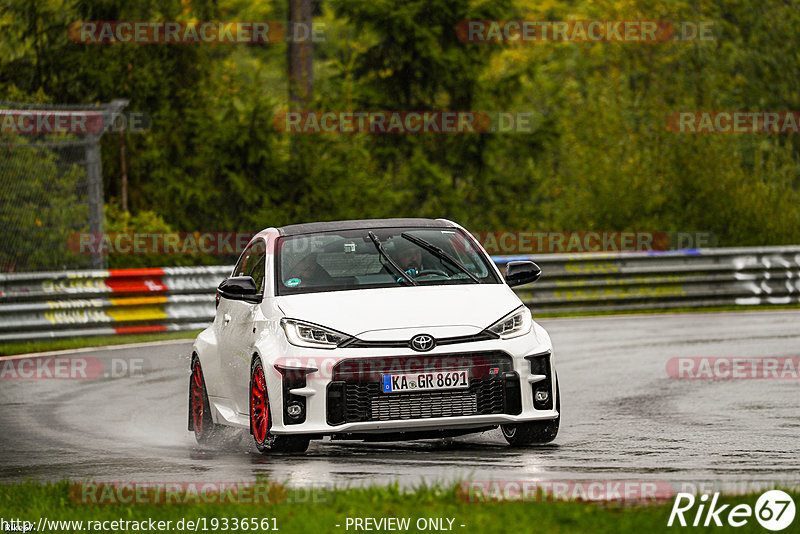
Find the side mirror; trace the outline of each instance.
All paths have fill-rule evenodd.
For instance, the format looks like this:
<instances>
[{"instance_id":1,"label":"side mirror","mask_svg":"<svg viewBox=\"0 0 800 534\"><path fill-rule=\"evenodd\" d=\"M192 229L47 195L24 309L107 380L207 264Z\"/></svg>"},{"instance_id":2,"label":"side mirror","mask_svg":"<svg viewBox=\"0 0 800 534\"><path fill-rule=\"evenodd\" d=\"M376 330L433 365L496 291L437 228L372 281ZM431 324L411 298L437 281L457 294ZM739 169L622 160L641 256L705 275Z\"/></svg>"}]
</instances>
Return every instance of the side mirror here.
<instances>
[{"instance_id":1,"label":"side mirror","mask_svg":"<svg viewBox=\"0 0 800 534\"><path fill-rule=\"evenodd\" d=\"M512 287L531 283L539 279L542 271L538 265L531 261L512 261L507 264L505 274L505 279L508 285Z\"/></svg>"},{"instance_id":2,"label":"side mirror","mask_svg":"<svg viewBox=\"0 0 800 534\"><path fill-rule=\"evenodd\" d=\"M231 300L240 300L256 304L261 302L263 297L258 294L258 289L254 280L251 276L235 276L224 280L218 287L219 296Z\"/></svg>"}]
</instances>

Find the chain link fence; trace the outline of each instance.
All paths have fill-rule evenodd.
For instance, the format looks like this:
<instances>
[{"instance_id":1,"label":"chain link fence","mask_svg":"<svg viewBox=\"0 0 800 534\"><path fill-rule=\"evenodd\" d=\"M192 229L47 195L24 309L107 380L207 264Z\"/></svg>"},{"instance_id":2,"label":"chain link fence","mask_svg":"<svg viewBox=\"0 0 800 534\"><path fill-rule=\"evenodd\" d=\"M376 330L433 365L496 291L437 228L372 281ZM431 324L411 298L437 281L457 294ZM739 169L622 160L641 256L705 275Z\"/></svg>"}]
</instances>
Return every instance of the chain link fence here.
<instances>
[{"instance_id":1,"label":"chain link fence","mask_svg":"<svg viewBox=\"0 0 800 534\"><path fill-rule=\"evenodd\" d=\"M0 101L0 230L0 272L23 272L90 268L101 269L107 266L103 254L81 255L74 252L69 240L78 232L102 232L104 228L103 205L103 183L99 141L104 132L115 120L128 102L122 99L107 104L91 105L69 105L35 104Z\"/></svg>"}]
</instances>

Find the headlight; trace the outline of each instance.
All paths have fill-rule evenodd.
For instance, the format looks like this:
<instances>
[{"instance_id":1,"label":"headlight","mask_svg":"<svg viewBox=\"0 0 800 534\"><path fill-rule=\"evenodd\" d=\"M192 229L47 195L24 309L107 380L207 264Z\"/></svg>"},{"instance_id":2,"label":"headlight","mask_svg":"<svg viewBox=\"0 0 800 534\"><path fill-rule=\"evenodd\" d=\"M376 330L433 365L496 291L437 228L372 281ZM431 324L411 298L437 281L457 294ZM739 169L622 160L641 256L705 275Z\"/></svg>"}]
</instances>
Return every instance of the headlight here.
<instances>
[{"instance_id":1,"label":"headlight","mask_svg":"<svg viewBox=\"0 0 800 534\"><path fill-rule=\"evenodd\" d=\"M304 347L323 348L332 349L344 341L351 337L340 332L309 323L292 319L282 318L281 324L285 332L288 341L293 345Z\"/></svg>"},{"instance_id":2,"label":"headlight","mask_svg":"<svg viewBox=\"0 0 800 534\"><path fill-rule=\"evenodd\" d=\"M527 307L522 306L501 319L488 328L487 330L499 336L504 339L512 338L527 334L531 330L533 322L530 311Z\"/></svg>"}]
</instances>

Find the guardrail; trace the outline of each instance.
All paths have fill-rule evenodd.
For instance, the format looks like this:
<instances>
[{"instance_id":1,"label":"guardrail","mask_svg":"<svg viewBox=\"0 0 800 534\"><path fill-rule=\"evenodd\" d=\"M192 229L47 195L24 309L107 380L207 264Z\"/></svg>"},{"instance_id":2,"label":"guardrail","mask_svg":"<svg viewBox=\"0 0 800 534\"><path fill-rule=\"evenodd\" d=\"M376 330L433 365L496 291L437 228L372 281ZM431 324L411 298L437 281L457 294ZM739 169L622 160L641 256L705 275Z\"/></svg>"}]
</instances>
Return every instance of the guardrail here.
<instances>
[{"instance_id":1,"label":"guardrail","mask_svg":"<svg viewBox=\"0 0 800 534\"><path fill-rule=\"evenodd\" d=\"M215 312L214 299L214 288L232 271L230 266L188 267L75 271L10 274L0 275L0 342L38 339L203 329L208 326Z\"/></svg>"},{"instance_id":2,"label":"guardrail","mask_svg":"<svg viewBox=\"0 0 800 534\"><path fill-rule=\"evenodd\" d=\"M513 260L532 259L543 268L542 278L537 282L517 289L518 294L535 313L558 312L645 310L728 305L758 306L800 303L800 246L780 247L709 249L637 253L548 254L524 256L499 256L492 258L499 266ZM203 329L213 320L215 287L232 271L230 266L217 266L8 274L0 275L0 342L38 339Z\"/></svg>"},{"instance_id":3,"label":"guardrail","mask_svg":"<svg viewBox=\"0 0 800 534\"><path fill-rule=\"evenodd\" d=\"M506 256L492 258L499 264L521 259L532 259L542 267L543 274L540 280L517 290L522 300L536 312L620 311L721 306L787 305L800 302L800 246L780 247L696 249L676 251L575 254L552 254L528 256Z\"/></svg>"}]
</instances>

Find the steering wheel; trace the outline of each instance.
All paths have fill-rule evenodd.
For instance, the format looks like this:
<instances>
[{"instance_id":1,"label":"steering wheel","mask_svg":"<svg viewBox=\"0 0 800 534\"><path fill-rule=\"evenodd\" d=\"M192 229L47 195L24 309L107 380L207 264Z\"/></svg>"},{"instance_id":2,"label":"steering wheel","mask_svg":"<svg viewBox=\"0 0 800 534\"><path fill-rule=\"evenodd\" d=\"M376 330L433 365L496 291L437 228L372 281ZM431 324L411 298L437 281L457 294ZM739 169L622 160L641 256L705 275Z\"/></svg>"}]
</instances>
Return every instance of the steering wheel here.
<instances>
[{"instance_id":1,"label":"steering wheel","mask_svg":"<svg viewBox=\"0 0 800 534\"><path fill-rule=\"evenodd\" d=\"M442 270L436 269L425 269L421 270L417 273L417 277L420 277L433 274L439 275L443 276L447 278L451 278L450 274L449 274Z\"/></svg>"}]
</instances>

